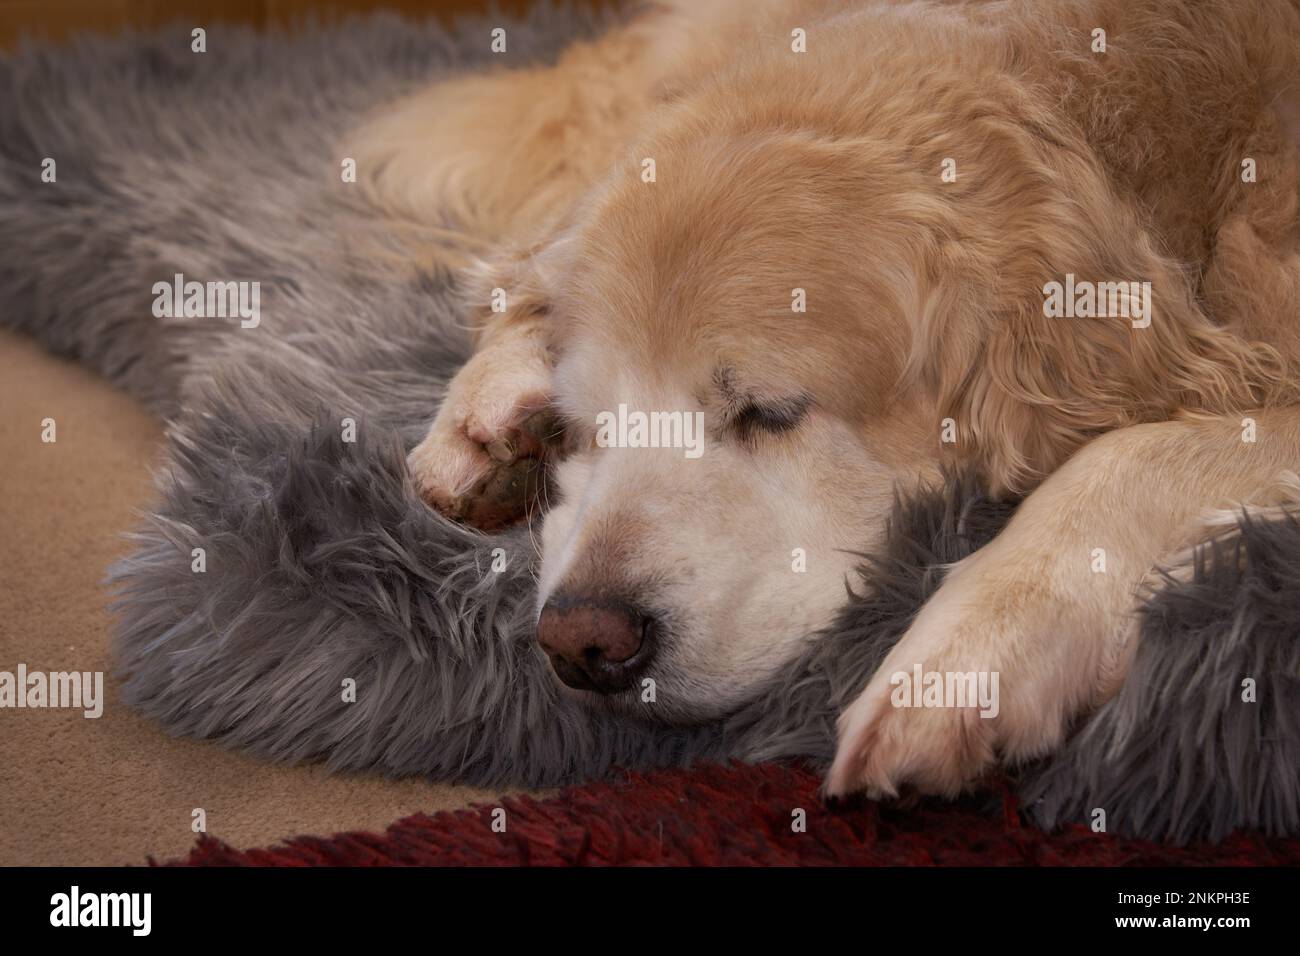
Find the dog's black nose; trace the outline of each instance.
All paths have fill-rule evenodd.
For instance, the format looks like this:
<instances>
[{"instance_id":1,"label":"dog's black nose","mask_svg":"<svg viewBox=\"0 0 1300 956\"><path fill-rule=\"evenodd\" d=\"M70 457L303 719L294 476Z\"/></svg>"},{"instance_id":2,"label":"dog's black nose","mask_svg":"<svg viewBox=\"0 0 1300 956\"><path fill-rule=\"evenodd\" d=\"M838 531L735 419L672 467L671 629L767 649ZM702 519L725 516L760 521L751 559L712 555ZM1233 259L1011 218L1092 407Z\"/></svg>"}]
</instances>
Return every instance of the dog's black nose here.
<instances>
[{"instance_id":1,"label":"dog's black nose","mask_svg":"<svg viewBox=\"0 0 1300 956\"><path fill-rule=\"evenodd\" d=\"M569 596L556 596L547 601L538 620L537 639L560 679L569 686L608 694L628 689L649 664L654 651L655 622L652 617L622 602L583 599Z\"/></svg>"}]
</instances>

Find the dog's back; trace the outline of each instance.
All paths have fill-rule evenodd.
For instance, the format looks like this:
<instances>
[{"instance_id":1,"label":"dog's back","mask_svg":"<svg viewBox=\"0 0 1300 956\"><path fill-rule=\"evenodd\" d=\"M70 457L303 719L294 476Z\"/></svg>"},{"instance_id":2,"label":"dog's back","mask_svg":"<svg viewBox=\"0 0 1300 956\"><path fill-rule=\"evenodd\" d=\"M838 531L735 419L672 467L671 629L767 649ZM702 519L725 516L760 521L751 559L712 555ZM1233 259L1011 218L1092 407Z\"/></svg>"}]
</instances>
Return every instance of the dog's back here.
<instances>
[{"instance_id":1,"label":"dog's back","mask_svg":"<svg viewBox=\"0 0 1300 956\"><path fill-rule=\"evenodd\" d=\"M1284 124L1300 104L1300 6L1292 0L1210 0L1104 0L1083 4L1062 1L1021 3L1008 28L1015 55L1029 63L1061 115L1073 118L1120 188L1145 207L1174 255L1192 263L1203 262L1211 255L1214 232L1252 198L1250 213L1257 227L1278 236L1295 226L1296 201L1294 150L1300 131ZM1239 189L1245 161L1269 170L1248 194ZM1279 167L1289 169L1290 177L1274 175Z\"/></svg>"},{"instance_id":2,"label":"dog's back","mask_svg":"<svg viewBox=\"0 0 1300 956\"><path fill-rule=\"evenodd\" d=\"M847 75L857 72L865 79L894 59L914 70L929 56L931 67L946 59L955 62L967 80L982 68L1025 80L1042 92L1044 108L1073 122L1106 168L1123 199L1137 199L1175 257L1203 264L1213 251L1213 236L1224 220L1242 209L1241 174L1245 160L1269 169L1269 177L1258 177L1249 212L1255 227L1275 240L1296 232L1296 175L1294 150L1300 143L1300 0L958 0L952 3L879 2L791 2L792 17L820 6L826 19L814 42L852 51L844 66ZM908 85L899 72L900 93L921 80L919 72ZM1274 175L1279 166L1290 176Z\"/></svg>"}]
</instances>

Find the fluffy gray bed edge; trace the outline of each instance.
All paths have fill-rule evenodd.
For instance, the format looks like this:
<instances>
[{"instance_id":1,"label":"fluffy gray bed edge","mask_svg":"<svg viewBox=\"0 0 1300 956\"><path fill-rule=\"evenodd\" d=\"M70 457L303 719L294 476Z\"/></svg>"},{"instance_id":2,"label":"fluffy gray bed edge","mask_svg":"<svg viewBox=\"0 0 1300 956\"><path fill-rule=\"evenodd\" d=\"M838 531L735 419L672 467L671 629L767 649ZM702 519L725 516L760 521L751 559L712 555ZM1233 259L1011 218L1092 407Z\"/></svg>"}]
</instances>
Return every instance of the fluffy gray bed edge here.
<instances>
[{"instance_id":1,"label":"fluffy gray bed edge","mask_svg":"<svg viewBox=\"0 0 1300 956\"><path fill-rule=\"evenodd\" d=\"M125 699L175 734L205 738L271 758L494 785L550 785L592 777L615 765L636 767L707 758L828 760L836 717L941 578L940 564L959 558L994 534L1011 510L957 481L899 505L887 547L869 558L871 590L848 597L840 621L753 703L716 725L671 729L581 710L559 694L528 630L533 551L522 531L484 538L433 516L414 496L402 463L466 352L445 274L398 277L375 264L389 238L340 179L333 143L369 107L441 72L485 66L489 28L508 26L512 64L547 55L594 24L586 15L541 6L525 20L467 19L453 29L381 16L281 36L211 26L206 55L190 53L189 26L0 56L0 321L97 370L170 420L158 502L135 535L135 551L111 571L119 607L115 640ZM1052 760L1022 774L1026 810L1043 826L1090 821L1093 808L1105 808L1110 830L1184 842L1249 825L1275 834L1300 832L1300 531L1294 522L1244 523L1238 542L1249 560L1207 551L1192 581L1172 583L1151 600L1133 678ZM263 315L255 330L225 320L154 318L151 287L179 272L195 280L259 280ZM1260 705L1244 712L1233 692L1244 674L1260 679ZM57 161L57 181L41 182L43 159ZM493 548L505 549L506 570L493 572ZM343 701L344 681L356 681L356 703ZM356 441L343 440L344 418L356 422ZM194 572L194 549L201 547L207 569Z\"/></svg>"}]
</instances>

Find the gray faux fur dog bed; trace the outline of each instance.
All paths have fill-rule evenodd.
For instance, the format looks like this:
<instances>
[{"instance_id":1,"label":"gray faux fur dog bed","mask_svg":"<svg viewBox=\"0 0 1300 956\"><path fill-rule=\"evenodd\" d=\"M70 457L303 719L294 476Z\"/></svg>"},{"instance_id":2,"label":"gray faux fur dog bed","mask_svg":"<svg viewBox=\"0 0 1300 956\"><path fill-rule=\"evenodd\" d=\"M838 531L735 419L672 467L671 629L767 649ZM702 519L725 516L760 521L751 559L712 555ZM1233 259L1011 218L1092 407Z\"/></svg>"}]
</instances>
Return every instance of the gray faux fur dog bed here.
<instances>
[{"instance_id":1,"label":"gray faux fur dog bed","mask_svg":"<svg viewBox=\"0 0 1300 956\"><path fill-rule=\"evenodd\" d=\"M484 66L492 20L466 20L456 30L380 17L284 36L211 26L205 55L191 53L189 27L83 42L67 50L30 49L0 59L0 317L91 366L172 420L158 506L135 537L136 551L112 571L121 609L116 642L126 699L176 734L208 738L271 758L491 784L551 785L600 774L612 765L645 766L708 757L830 759L835 719L941 578L942 568L992 537L1011 511L957 481L899 506L885 552L865 558L871 590L849 598L840 621L756 701L720 723L690 728L656 727L581 710L559 693L530 633L532 551L522 531L488 538L442 521L419 502L405 474L404 452L421 437L446 381L467 354L445 274L398 278L375 265L388 239L341 178L333 144L366 109L441 72ZM1151 598L1135 669L1121 693L1079 729L1063 753L1021 776L1023 804L1042 825L1090 820L1093 808L1105 808L1110 830L1181 841L1250 825L1275 834L1300 832L1300 525L1244 522L1238 536L1202 554L1194 575ZM252 330L222 319L158 319L151 313L153 283L186 278L261 281L261 323ZM544 9L508 26L512 62L544 56L595 23L572 11ZM1243 708L1235 692L1244 674L1259 681L1259 703ZM505 572L491 570L495 547L510 555ZM356 421L356 442L342 440L342 419ZM57 162L55 182L40 179L46 157ZM204 548L206 571L192 571L194 548ZM356 681L356 703L343 702L344 680Z\"/></svg>"}]
</instances>

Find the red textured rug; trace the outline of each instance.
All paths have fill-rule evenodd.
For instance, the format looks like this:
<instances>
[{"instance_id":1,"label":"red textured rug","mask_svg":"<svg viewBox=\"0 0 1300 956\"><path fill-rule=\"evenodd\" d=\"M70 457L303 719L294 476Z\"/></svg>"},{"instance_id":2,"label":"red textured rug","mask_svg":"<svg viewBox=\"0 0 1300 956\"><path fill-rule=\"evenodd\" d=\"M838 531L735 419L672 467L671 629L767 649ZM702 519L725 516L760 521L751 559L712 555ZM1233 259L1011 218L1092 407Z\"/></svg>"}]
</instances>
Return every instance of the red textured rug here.
<instances>
[{"instance_id":1,"label":"red textured rug","mask_svg":"<svg viewBox=\"0 0 1300 956\"><path fill-rule=\"evenodd\" d=\"M1000 865L1040 866L1187 865L1300 865L1300 841L1237 833L1218 846L1171 847L1095 833L1081 824L1050 834L1023 825L1007 789L1000 817L982 813L972 804L923 803L907 808L865 802L829 807L819 796L820 777L802 766L770 765L702 765L689 769L626 774L615 780L574 787L544 801L521 796L461 811L407 817L390 826L385 834L349 833L327 838L300 836L274 848L240 851L205 836L180 865L313 866L494 865L570 866L593 865ZM797 828L802 809L805 826Z\"/></svg>"}]
</instances>

